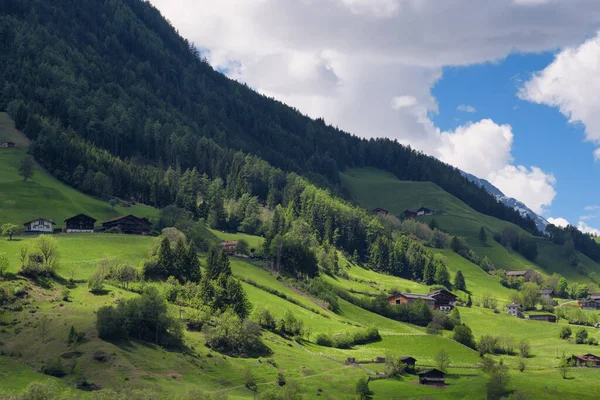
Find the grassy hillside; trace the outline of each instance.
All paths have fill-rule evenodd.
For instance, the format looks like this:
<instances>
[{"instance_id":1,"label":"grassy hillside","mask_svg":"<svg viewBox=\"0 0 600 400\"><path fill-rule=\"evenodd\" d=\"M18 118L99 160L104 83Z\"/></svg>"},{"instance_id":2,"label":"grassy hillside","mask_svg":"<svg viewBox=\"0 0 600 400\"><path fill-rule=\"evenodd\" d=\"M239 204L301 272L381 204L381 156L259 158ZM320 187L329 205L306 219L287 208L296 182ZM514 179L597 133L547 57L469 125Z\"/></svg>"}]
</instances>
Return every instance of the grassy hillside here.
<instances>
[{"instance_id":1,"label":"grassy hillside","mask_svg":"<svg viewBox=\"0 0 600 400\"><path fill-rule=\"evenodd\" d=\"M346 358L353 357L362 362L389 355L413 355L421 368L435 365L435 355L442 347L450 355L452 367L447 378L448 388L438 389L415 385L416 377L409 374L400 379L374 381L369 384L375 399L410 398L421 399L427 396L448 399L482 398L487 377L477 368L478 353L453 341L449 331L440 336L427 334L423 328L391 320L369 312L340 299L340 310L337 314L323 308L309 296L292 288L264 267L239 258L231 258L231 267L234 275L244 280L243 286L253 306L264 305L278 318L290 311L310 328L311 333L301 345L265 331L262 337L272 354L259 358L234 358L216 353L205 346L204 333L185 332L186 350L169 351L147 342L130 341L108 342L97 338L94 312L101 306L138 295L111 285L105 295L92 295L84 282L71 291L71 302L60 300L61 284L55 282L48 289L18 277L0 284L24 287L29 294L26 304L29 313L6 309L0 316L0 377L8 377L19 371L19 378L0 382L0 394L19 391L30 382L51 379L64 388L72 387L76 374L72 373L60 379L50 378L35 371L50 359L60 356L65 365L103 388L146 388L160 394L186 393L193 390L215 393L223 390L230 399L253 398L255 394L244 387L246 369L251 368L258 384L259 393L276 385L277 374L281 372L302 391L304 398L353 399L356 381L370 372L383 371L383 365L363 363L365 370L342 364ZM484 334L513 337L515 341L526 339L531 342L533 356L527 360L527 370L523 373L517 372L517 356L503 356L503 362L510 367L512 387L535 396L545 387L552 388L545 396L550 399L572 398L576 392L581 399L594 398L600 386L592 370L571 369L570 380L562 380L556 370L556 355L594 352L594 348L558 339L558 331L564 325L521 320L476 307L459 309L463 319L473 330L476 338ZM107 254L137 266L158 239L126 235L57 235L60 255L59 273L64 276L76 267L76 279L86 279L91 275L98 260ZM332 284L366 293L376 294L396 288L425 293L429 288L417 283L373 272L348 263L342 258L341 263L349 278L325 277ZM338 334L370 326L377 326L382 337L381 341L344 350L319 346L313 343L318 333ZM499 297L505 296L507 290L478 272L477 267L455 259L453 254L444 251L453 269L459 262L473 291L479 294L487 288ZM15 272L18 267L16 253L21 246L30 245L34 238L25 237L18 241L0 240L0 252L6 252L11 262L10 271ZM66 338L71 325L86 333L87 341L74 350L67 347ZM46 342L40 339L39 322L44 315L51 320ZM91 356L97 351L109 354L109 361L101 364ZM232 237L227 233L212 231L221 240ZM246 237L252 242L261 242L259 237ZM589 328L591 336L600 336Z\"/></svg>"},{"instance_id":2,"label":"grassy hillside","mask_svg":"<svg viewBox=\"0 0 600 400\"><path fill-rule=\"evenodd\" d=\"M156 220L159 210L144 205L138 204L128 207L117 205L113 210L107 202L86 195L64 184L53 177L36 165L33 177L26 182L18 175L18 167L21 160L26 153L26 148L13 148L11 149L0 149L0 209L0 224L8 222L20 224L39 217L49 218L56 222L58 227L62 226L65 219L80 213L84 213L98 219L97 225L103 221L115 216L131 214Z\"/></svg>"},{"instance_id":3,"label":"grassy hillside","mask_svg":"<svg viewBox=\"0 0 600 400\"><path fill-rule=\"evenodd\" d=\"M425 207L436 210L436 215L419 217L420 221L427 223L433 218L441 229L452 234L465 237L473 249L480 257L488 256L497 268L509 270L520 270L532 268L546 274L559 273L572 282L584 283L595 289L598 285L588 277L580 274L571 267L561 248L544 238L536 238L539 256L533 263L517 253L508 250L494 241L491 236L507 227L519 232L529 234L513 224L477 212L458 199L431 182L418 182L400 181L393 175L387 172L371 168L364 169L352 169L340 174L342 184L363 207L370 209L377 207L386 208L392 215L400 216L404 210ZM587 273L600 273L600 266L584 255L578 254ZM483 226L488 234L488 244L482 244L478 238L479 230Z\"/></svg>"}]
</instances>

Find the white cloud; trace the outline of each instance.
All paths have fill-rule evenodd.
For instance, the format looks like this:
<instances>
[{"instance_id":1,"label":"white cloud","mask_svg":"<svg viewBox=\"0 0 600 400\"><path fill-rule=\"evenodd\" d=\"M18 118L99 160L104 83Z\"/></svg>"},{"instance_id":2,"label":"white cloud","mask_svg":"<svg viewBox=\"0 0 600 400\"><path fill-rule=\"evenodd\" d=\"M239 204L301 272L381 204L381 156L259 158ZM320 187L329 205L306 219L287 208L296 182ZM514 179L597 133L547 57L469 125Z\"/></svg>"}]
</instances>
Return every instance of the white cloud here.
<instances>
[{"instance_id":1,"label":"white cloud","mask_svg":"<svg viewBox=\"0 0 600 400\"><path fill-rule=\"evenodd\" d=\"M585 206L584 209L586 211L591 211L600 210L600 205L591 205L589 206Z\"/></svg>"},{"instance_id":2,"label":"white cloud","mask_svg":"<svg viewBox=\"0 0 600 400\"><path fill-rule=\"evenodd\" d=\"M458 111L461 111L470 113L474 113L477 111L474 106L461 104L457 108Z\"/></svg>"},{"instance_id":3,"label":"white cloud","mask_svg":"<svg viewBox=\"0 0 600 400\"><path fill-rule=\"evenodd\" d=\"M503 191L506 195L520 200L537 213L540 214L544 212L546 207L550 205L556 194L555 187L556 179L553 174L549 174L537 167L533 166L529 168L522 166L506 165L503 169L491 174L489 180L493 184Z\"/></svg>"},{"instance_id":4,"label":"white cloud","mask_svg":"<svg viewBox=\"0 0 600 400\"><path fill-rule=\"evenodd\" d=\"M532 78L520 89L519 96L525 100L558 108L572 123L582 123L585 128L585 136L586 140L600 145L600 103L600 61L600 33L577 47L566 48L557 54L553 62L543 70L534 74ZM600 160L600 148L594 151L595 160Z\"/></svg>"},{"instance_id":5,"label":"white cloud","mask_svg":"<svg viewBox=\"0 0 600 400\"><path fill-rule=\"evenodd\" d=\"M570 225L569 221L564 218L561 217L553 218L552 217L547 219L548 222L558 227L565 227L569 225Z\"/></svg>"},{"instance_id":6,"label":"white cloud","mask_svg":"<svg viewBox=\"0 0 600 400\"><path fill-rule=\"evenodd\" d=\"M499 60L513 52L537 52L575 45L597 29L600 3L594 0L571 0L568 7L553 1L523 0L470 1L462 0L443 2L432 0L219 0L151 0L184 36L203 49L208 49L206 56L212 65L226 70L229 76L290 105L313 117L323 117L329 123L363 137L389 137L457 165L501 177L508 174L519 179L514 183L498 178L500 189L538 209L549 204L553 195L551 174L510 164L512 140L503 135L512 129L486 120L463 126L452 132L441 132L429 117L439 109L431 91L446 66L461 66ZM524 190L527 181L539 189L535 195ZM489 138L501 148L486 145L477 135Z\"/></svg>"},{"instance_id":7,"label":"white cloud","mask_svg":"<svg viewBox=\"0 0 600 400\"><path fill-rule=\"evenodd\" d=\"M409 107L415 106L418 102L416 98L412 96L395 96L397 97L393 97L391 103L391 107L396 110Z\"/></svg>"},{"instance_id":8,"label":"white cloud","mask_svg":"<svg viewBox=\"0 0 600 400\"><path fill-rule=\"evenodd\" d=\"M584 222L580 220L577 226L577 227L581 232L594 235L596 236L600 236L600 230L592 227L588 225Z\"/></svg>"}]
</instances>

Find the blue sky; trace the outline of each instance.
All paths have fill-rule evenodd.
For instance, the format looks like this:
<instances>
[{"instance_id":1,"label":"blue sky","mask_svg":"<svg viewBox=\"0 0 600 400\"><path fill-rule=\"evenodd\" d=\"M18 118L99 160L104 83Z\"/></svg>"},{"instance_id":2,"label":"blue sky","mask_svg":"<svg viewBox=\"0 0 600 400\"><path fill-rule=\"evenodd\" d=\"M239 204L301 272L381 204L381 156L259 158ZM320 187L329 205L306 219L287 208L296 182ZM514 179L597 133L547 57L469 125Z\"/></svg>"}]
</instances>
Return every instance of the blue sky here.
<instances>
[{"instance_id":1,"label":"blue sky","mask_svg":"<svg viewBox=\"0 0 600 400\"><path fill-rule=\"evenodd\" d=\"M580 217L593 215L588 208L599 204L600 189L597 183L600 179L600 166L593 157L594 145L584 140L584 126L580 123L571 123L558 109L541 104L536 104L520 99L517 94L523 83L531 78L533 73L544 69L554 61L555 53L546 52L539 54L512 54L503 60L464 67L444 67L443 76L431 90L438 102L440 112L431 114L431 118L441 130L451 130L470 121L490 118L499 124L511 124L515 136L512 149L514 163L527 166L536 165L555 176L556 197L543 213L544 217L563 217L576 226ZM475 112L467 112L457 109L462 105L472 106ZM594 221L595 217L587 219L589 225L595 228Z\"/></svg>"}]
</instances>

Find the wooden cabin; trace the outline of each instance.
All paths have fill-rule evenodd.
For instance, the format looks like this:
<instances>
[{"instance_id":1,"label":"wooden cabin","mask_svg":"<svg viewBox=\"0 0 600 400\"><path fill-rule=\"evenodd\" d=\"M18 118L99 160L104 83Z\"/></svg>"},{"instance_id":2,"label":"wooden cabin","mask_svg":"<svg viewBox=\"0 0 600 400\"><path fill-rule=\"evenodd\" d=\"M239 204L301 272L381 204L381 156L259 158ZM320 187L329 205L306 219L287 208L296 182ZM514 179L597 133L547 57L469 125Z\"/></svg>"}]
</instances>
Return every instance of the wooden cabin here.
<instances>
[{"instance_id":1,"label":"wooden cabin","mask_svg":"<svg viewBox=\"0 0 600 400\"><path fill-rule=\"evenodd\" d=\"M528 315L528 319L531 320L549 322L556 323L557 319L555 315L551 314L531 314L533 315Z\"/></svg>"},{"instance_id":2,"label":"wooden cabin","mask_svg":"<svg viewBox=\"0 0 600 400\"><path fill-rule=\"evenodd\" d=\"M233 255L235 254L238 242L236 241L225 241L220 243L220 246L226 250L229 255Z\"/></svg>"},{"instance_id":3,"label":"wooden cabin","mask_svg":"<svg viewBox=\"0 0 600 400\"><path fill-rule=\"evenodd\" d=\"M94 225L97 220L91 217L84 214L79 214L65 220L65 231L68 233L94 233Z\"/></svg>"},{"instance_id":4,"label":"wooden cabin","mask_svg":"<svg viewBox=\"0 0 600 400\"><path fill-rule=\"evenodd\" d=\"M391 305L406 304L411 304L419 300L423 301L429 306L433 308L435 307L435 299L427 295L420 294L404 293L399 293L388 297L387 300Z\"/></svg>"},{"instance_id":5,"label":"wooden cabin","mask_svg":"<svg viewBox=\"0 0 600 400\"><path fill-rule=\"evenodd\" d=\"M434 369L429 369L416 373L419 377L419 383L426 385L445 385L445 373L437 369L433 368Z\"/></svg>"},{"instance_id":6,"label":"wooden cabin","mask_svg":"<svg viewBox=\"0 0 600 400\"><path fill-rule=\"evenodd\" d=\"M107 230L112 229L116 230L121 233L129 234L133 234L146 235L151 232L151 225L149 221L145 218L139 218L132 215L127 215L113 218L106 221L102 223L103 228Z\"/></svg>"},{"instance_id":7,"label":"wooden cabin","mask_svg":"<svg viewBox=\"0 0 600 400\"><path fill-rule=\"evenodd\" d=\"M600 367L600 357L593 354L588 353L580 356L573 355L567 360L573 365L579 367L596 367L596 368Z\"/></svg>"},{"instance_id":8,"label":"wooden cabin","mask_svg":"<svg viewBox=\"0 0 600 400\"><path fill-rule=\"evenodd\" d=\"M379 207L372 209L373 214L381 216L386 216L390 213L387 210Z\"/></svg>"},{"instance_id":9,"label":"wooden cabin","mask_svg":"<svg viewBox=\"0 0 600 400\"><path fill-rule=\"evenodd\" d=\"M457 296L445 289L438 289L431 292L427 295L435 300L435 308L444 311L450 311L454 308L456 304Z\"/></svg>"}]
</instances>

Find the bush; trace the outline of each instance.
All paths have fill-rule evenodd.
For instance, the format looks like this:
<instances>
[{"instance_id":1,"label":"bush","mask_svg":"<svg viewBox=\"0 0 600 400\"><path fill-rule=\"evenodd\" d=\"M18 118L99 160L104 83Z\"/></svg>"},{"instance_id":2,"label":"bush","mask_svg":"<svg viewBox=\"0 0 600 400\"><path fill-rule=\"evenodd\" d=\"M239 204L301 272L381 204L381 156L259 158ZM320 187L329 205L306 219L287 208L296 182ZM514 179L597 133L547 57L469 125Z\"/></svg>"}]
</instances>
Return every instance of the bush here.
<instances>
[{"instance_id":1,"label":"bush","mask_svg":"<svg viewBox=\"0 0 600 400\"><path fill-rule=\"evenodd\" d=\"M581 328L577 331L576 336L576 344L585 344L588 337L588 333L586 329L582 328Z\"/></svg>"},{"instance_id":2,"label":"bush","mask_svg":"<svg viewBox=\"0 0 600 400\"><path fill-rule=\"evenodd\" d=\"M212 324L206 324L203 330L205 334L207 346L216 351L235 355L260 353L266 351L265 347L260 338L260 326L251 320L242 320L233 310L229 309L214 319Z\"/></svg>"},{"instance_id":3,"label":"bush","mask_svg":"<svg viewBox=\"0 0 600 400\"><path fill-rule=\"evenodd\" d=\"M457 342L469 347L475 350L476 346L475 341L471 330L468 326L464 325L455 325L453 332L453 339Z\"/></svg>"},{"instance_id":4,"label":"bush","mask_svg":"<svg viewBox=\"0 0 600 400\"><path fill-rule=\"evenodd\" d=\"M274 318L270 312L270 310L260 304L254 311L252 315L252 320L259 324L263 328L267 330L272 331L276 329L276 323Z\"/></svg>"},{"instance_id":5,"label":"bush","mask_svg":"<svg viewBox=\"0 0 600 400\"><path fill-rule=\"evenodd\" d=\"M104 292L104 279L100 274L96 273L92 275L88 281L88 287L90 292L94 294L100 294Z\"/></svg>"},{"instance_id":6,"label":"bush","mask_svg":"<svg viewBox=\"0 0 600 400\"><path fill-rule=\"evenodd\" d=\"M315 342L318 345L328 347L333 347L333 341L330 337L330 336L324 333L321 333L317 335Z\"/></svg>"},{"instance_id":7,"label":"bush","mask_svg":"<svg viewBox=\"0 0 600 400\"><path fill-rule=\"evenodd\" d=\"M560 333L559 332L559 337L562 339L567 339L571 337L572 336L572 332L570 327L568 326L564 326L566 327L562 327Z\"/></svg>"},{"instance_id":8,"label":"bush","mask_svg":"<svg viewBox=\"0 0 600 400\"><path fill-rule=\"evenodd\" d=\"M592 337L590 338L589 338L587 342L590 345L598 346L598 342L596 338Z\"/></svg>"}]
</instances>

